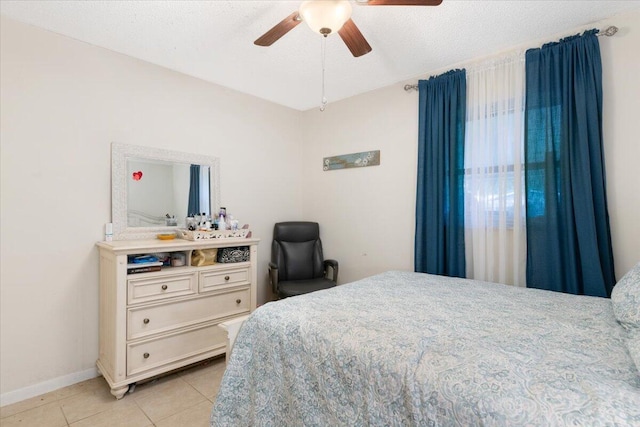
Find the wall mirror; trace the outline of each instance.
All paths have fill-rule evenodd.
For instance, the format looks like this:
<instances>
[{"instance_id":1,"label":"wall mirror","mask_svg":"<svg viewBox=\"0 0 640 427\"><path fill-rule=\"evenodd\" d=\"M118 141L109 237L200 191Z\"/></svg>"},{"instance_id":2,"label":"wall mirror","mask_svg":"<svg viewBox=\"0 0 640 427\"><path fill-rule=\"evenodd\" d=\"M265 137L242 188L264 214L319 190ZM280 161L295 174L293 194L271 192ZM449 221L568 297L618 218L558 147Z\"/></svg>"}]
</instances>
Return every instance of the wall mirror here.
<instances>
[{"instance_id":1,"label":"wall mirror","mask_svg":"<svg viewBox=\"0 0 640 427\"><path fill-rule=\"evenodd\" d=\"M214 157L118 143L112 143L111 149L112 159L112 219L114 240L154 238L157 233L166 233L185 226L185 219L188 214L204 213L209 214L218 212L220 196L219 159Z\"/></svg>"}]
</instances>

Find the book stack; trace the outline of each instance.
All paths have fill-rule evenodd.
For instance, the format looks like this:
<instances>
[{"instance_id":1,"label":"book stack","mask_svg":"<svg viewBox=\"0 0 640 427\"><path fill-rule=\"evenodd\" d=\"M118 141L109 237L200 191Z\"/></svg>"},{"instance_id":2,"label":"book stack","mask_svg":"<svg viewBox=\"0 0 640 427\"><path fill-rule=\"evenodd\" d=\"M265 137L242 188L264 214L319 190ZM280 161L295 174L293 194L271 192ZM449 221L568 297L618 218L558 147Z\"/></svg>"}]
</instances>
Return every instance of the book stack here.
<instances>
[{"instance_id":1,"label":"book stack","mask_svg":"<svg viewBox=\"0 0 640 427\"><path fill-rule=\"evenodd\" d=\"M128 274L144 273L149 272L160 271L162 267L163 263L158 258L153 256L146 255L142 256L131 257L128 259L127 270Z\"/></svg>"}]
</instances>

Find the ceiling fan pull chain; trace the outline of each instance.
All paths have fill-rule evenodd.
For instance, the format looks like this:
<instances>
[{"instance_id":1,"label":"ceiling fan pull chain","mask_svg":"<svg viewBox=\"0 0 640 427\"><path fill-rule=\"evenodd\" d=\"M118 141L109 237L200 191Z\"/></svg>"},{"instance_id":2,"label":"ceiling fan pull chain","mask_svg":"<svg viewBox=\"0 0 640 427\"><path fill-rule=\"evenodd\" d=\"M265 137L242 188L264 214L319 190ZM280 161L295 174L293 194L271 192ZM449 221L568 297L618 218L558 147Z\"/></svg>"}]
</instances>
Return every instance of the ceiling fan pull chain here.
<instances>
[{"instance_id":1,"label":"ceiling fan pull chain","mask_svg":"<svg viewBox=\"0 0 640 427\"><path fill-rule=\"evenodd\" d=\"M328 102L325 95L325 77L326 43L326 37L321 37L321 53L322 75L322 96L320 110L322 112L324 112Z\"/></svg>"}]
</instances>

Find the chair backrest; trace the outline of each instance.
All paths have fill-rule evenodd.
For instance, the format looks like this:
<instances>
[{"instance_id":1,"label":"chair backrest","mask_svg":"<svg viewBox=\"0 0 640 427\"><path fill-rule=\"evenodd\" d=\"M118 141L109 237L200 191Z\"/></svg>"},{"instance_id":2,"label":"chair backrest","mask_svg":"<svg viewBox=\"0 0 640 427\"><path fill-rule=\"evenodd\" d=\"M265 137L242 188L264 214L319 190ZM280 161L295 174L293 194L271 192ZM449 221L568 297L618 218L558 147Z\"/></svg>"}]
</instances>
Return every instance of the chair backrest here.
<instances>
[{"instance_id":1,"label":"chair backrest","mask_svg":"<svg viewBox=\"0 0 640 427\"><path fill-rule=\"evenodd\" d=\"M275 224L274 228L271 257L271 261L278 266L278 275L279 281L296 280L306 280L324 277L322 245L319 235L319 224L314 222L282 222Z\"/></svg>"}]
</instances>

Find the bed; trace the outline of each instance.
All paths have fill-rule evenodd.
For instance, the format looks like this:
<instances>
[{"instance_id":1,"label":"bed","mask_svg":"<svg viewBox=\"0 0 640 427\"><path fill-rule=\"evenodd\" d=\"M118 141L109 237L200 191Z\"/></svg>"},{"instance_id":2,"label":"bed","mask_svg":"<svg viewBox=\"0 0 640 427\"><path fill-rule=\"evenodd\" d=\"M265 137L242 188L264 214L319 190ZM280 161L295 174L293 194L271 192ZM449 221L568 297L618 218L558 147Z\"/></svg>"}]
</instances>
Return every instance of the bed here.
<instances>
[{"instance_id":1,"label":"bed","mask_svg":"<svg viewBox=\"0 0 640 427\"><path fill-rule=\"evenodd\" d=\"M392 271L331 289L270 303L258 308L241 327L211 415L211 426L552 426L559 425L592 426L605 425L640 426L640 376L632 355L633 327L618 320L611 299L571 295L426 274ZM626 302L633 324L640 308L640 294ZM636 279L640 282L640 263Z\"/></svg>"}]
</instances>

